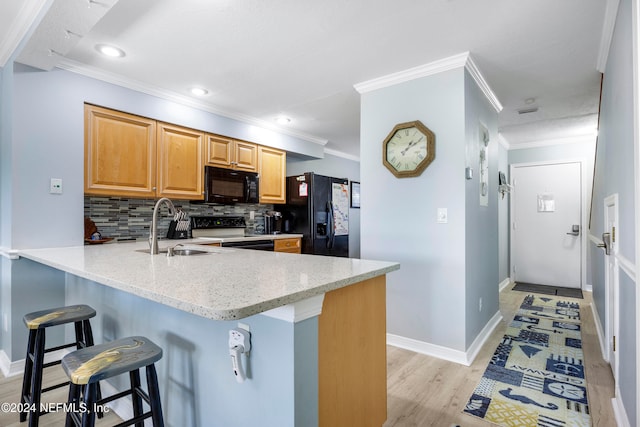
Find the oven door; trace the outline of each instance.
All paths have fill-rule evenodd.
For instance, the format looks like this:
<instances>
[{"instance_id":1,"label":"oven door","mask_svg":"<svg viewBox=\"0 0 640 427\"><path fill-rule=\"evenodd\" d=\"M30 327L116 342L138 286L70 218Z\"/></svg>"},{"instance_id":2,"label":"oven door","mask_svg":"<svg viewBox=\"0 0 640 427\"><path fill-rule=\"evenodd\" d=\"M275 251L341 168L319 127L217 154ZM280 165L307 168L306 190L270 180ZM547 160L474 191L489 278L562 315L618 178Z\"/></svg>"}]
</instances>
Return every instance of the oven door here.
<instances>
[{"instance_id":1,"label":"oven door","mask_svg":"<svg viewBox=\"0 0 640 427\"><path fill-rule=\"evenodd\" d=\"M220 245L223 247L230 247L246 249L250 249L268 251L274 251L274 240L254 240L252 241L225 242Z\"/></svg>"}]
</instances>

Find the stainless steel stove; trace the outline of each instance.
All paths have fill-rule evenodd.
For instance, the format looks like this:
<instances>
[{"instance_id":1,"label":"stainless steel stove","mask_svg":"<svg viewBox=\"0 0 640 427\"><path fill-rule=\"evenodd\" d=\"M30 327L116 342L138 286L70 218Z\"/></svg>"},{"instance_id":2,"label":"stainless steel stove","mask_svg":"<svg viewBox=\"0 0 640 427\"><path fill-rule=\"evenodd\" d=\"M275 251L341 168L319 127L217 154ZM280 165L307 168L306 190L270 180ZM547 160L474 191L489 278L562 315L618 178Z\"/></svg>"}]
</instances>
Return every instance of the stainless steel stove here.
<instances>
[{"instance_id":1,"label":"stainless steel stove","mask_svg":"<svg viewBox=\"0 0 640 427\"><path fill-rule=\"evenodd\" d=\"M227 238L234 239L230 241L223 241L220 246L269 251L274 251L274 243L273 239L263 239L258 236L245 236L246 223L244 217L230 216L193 216L191 220L192 237L196 238L200 237ZM239 239L237 238L247 237L247 239Z\"/></svg>"},{"instance_id":2,"label":"stainless steel stove","mask_svg":"<svg viewBox=\"0 0 640 427\"><path fill-rule=\"evenodd\" d=\"M245 236L246 223L244 217L238 216L193 216L190 218L191 222L192 237L241 237Z\"/></svg>"}]
</instances>

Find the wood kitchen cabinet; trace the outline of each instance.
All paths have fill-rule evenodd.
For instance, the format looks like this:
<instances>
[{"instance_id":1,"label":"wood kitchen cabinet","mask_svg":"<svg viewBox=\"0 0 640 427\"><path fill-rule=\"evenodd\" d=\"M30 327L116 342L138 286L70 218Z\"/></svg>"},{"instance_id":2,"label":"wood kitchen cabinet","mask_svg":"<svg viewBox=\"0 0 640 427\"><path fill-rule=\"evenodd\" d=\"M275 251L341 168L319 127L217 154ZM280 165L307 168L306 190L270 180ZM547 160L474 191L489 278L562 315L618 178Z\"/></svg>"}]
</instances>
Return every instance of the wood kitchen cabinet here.
<instances>
[{"instance_id":1,"label":"wood kitchen cabinet","mask_svg":"<svg viewBox=\"0 0 640 427\"><path fill-rule=\"evenodd\" d=\"M203 161L204 133L194 130L166 123L157 122L157 155L158 163L157 196L179 199L200 200L204 199L203 192Z\"/></svg>"},{"instance_id":2,"label":"wood kitchen cabinet","mask_svg":"<svg viewBox=\"0 0 640 427\"><path fill-rule=\"evenodd\" d=\"M206 136L207 144L206 165L225 168L254 172L258 172L258 145L253 143L233 139L218 135L208 134Z\"/></svg>"},{"instance_id":3,"label":"wood kitchen cabinet","mask_svg":"<svg viewBox=\"0 0 640 427\"><path fill-rule=\"evenodd\" d=\"M286 203L286 152L281 150L263 146L258 146L259 173L260 178L259 187L259 199L260 203L271 204L282 204Z\"/></svg>"},{"instance_id":4,"label":"wood kitchen cabinet","mask_svg":"<svg viewBox=\"0 0 640 427\"><path fill-rule=\"evenodd\" d=\"M96 106L85 104L85 194L98 195L148 198L167 197L176 199L203 200L203 169L204 133L202 132Z\"/></svg>"},{"instance_id":5,"label":"wood kitchen cabinet","mask_svg":"<svg viewBox=\"0 0 640 427\"><path fill-rule=\"evenodd\" d=\"M301 238L284 238L282 239L274 239L274 252L281 252L294 253L301 254Z\"/></svg>"},{"instance_id":6,"label":"wood kitchen cabinet","mask_svg":"<svg viewBox=\"0 0 640 427\"><path fill-rule=\"evenodd\" d=\"M140 197L154 197L156 193L155 185L156 179L156 124L154 120L90 105L85 105L85 193L97 195Z\"/></svg>"}]
</instances>

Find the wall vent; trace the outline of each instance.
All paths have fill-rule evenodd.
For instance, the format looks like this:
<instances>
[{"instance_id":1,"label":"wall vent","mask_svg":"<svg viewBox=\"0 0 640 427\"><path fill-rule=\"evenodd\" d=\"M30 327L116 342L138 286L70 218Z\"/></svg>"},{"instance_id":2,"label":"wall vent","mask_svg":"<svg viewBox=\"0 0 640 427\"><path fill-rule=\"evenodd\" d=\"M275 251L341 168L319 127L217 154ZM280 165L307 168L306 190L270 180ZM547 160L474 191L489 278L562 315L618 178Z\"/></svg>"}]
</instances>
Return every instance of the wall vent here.
<instances>
[{"instance_id":1,"label":"wall vent","mask_svg":"<svg viewBox=\"0 0 640 427\"><path fill-rule=\"evenodd\" d=\"M533 113L538 111L538 107L528 107L530 108L525 108L517 110L519 114L526 114Z\"/></svg>"}]
</instances>

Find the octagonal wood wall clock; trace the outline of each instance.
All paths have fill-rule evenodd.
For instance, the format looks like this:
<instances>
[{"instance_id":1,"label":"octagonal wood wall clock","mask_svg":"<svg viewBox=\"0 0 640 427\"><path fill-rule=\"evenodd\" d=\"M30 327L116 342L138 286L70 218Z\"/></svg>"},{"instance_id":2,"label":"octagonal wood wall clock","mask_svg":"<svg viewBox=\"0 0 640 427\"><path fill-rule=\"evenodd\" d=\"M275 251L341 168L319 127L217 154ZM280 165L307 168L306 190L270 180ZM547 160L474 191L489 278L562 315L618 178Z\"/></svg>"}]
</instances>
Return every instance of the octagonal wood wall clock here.
<instances>
[{"instance_id":1,"label":"octagonal wood wall clock","mask_svg":"<svg viewBox=\"0 0 640 427\"><path fill-rule=\"evenodd\" d=\"M383 151L383 163L397 178L414 177L419 176L429 165L435 159L435 134L419 121L411 121L413 122L401 123L396 125L384 140L382 145Z\"/></svg>"}]
</instances>

